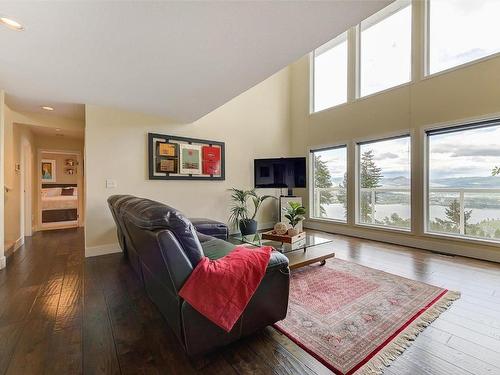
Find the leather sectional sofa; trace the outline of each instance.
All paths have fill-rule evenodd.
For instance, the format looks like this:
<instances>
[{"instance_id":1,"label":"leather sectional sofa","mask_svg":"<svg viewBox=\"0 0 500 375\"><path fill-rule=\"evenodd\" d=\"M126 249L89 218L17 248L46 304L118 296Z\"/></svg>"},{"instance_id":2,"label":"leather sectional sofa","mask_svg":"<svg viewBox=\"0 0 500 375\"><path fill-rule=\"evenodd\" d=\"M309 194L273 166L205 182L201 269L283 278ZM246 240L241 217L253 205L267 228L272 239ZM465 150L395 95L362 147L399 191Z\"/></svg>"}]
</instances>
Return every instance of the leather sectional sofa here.
<instances>
[{"instance_id":1,"label":"leather sectional sofa","mask_svg":"<svg viewBox=\"0 0 500 375\"><path fill-rule=\"evenodd\" d=\"M264 278L238 321L230 332L226 332L200 314L178 295L180 289L200 260L205 256L213 260L223 257L234 249L235 245L226 241L228 237L228 230L225 224L205 219L195 219L191 221L176 209L154 201L127 195L112 195L107 201L116 224L119 242L122 249L151 299L159 309L175 333L187 353L192 356L209 352L283 319L287 313L289 290L289 271L287 258L277 251L273 251Z\"/></svg>"}]
</instances>

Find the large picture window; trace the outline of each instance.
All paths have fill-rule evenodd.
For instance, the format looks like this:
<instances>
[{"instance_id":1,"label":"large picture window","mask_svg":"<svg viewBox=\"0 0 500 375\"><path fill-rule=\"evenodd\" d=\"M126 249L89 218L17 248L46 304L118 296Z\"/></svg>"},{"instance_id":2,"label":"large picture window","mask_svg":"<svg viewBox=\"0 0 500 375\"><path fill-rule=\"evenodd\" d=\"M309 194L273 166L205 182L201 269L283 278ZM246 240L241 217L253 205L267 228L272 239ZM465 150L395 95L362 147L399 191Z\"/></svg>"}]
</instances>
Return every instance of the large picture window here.
<instances>
[{"instance_id":1,"label":"large picture window","mask_svg":"<svg viewBox=\"0 0 500 375\"><path fill-rule=\"evenodd\" d=\"M313 177L312 208L311 217L316 218L322 218L346 222L347 216L347 147L345 145L321 150L311 151Z\"/></svg>"},{"instance_id":2,"label":"large picture window","mask_svg":"<svg viewBox=\"0 0 500 375\"><path fill-rule=\"evenodd\" d=\"M411 142L409 135L400 137L358 144L358 171L357 224L371 225L407 230L411 228L411 192L410 188L411 170Z\"/></svg>"},{"instance_id":3,"label":"large picture window","mask_svg":"<svg viewBox=\"0 0 500 375\"><path fill-rule=\"evenodd\" d=\"M427 232L445 234L469 238L476 238L500 241L500 121L469 126L430 131L427 133L428 149L427 227Z\"/></svg>"},{"instance_id":4,"label":"large picture window","mask_svg":"<svg viewBox=\"0 0 500 375\"><path fill-rule=\"evenodd\" d=\"M428 34L429 73L431 74L457 66L495 53L500 52L500 23L497 18L500 13L500 0L476 0L472 1L454 0L428 0Z\"/></svg>"},{"instance_id":5,"label":"large picture window","mask_svg":"<svg viewBox=\"0 0 500 375\"><path fill-rule=\"evenodd\" d=\"M411 15L411 1L397 1L361 23L360 30L360 96L364 96L390 88L411 81L411 32L412 28Z\"/></svg>"},{"instance_id":6,"label":"large picture window","mask_svg":"<svg viewBox=\"0 0 500 375\"><path fill-rule=\"evenodd\" d=\"M347 66L348 62L347 33L345 33L319 48L314 51L314 82L313 111L315 112L347 102Z\"/></svg>"}]
</instances>

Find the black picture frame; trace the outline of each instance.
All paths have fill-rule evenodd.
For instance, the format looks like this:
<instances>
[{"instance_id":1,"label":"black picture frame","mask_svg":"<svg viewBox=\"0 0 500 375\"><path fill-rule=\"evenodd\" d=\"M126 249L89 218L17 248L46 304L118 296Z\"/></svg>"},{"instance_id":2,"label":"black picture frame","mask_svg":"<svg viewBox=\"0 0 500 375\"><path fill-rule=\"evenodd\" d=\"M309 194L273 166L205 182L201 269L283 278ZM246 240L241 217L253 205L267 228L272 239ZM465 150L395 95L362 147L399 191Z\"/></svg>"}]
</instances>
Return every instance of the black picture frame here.
<instances>
[{"instance_id":1,"label":"black picture frame","mask_svg":"<svg viewBox=\"0 0 500 375\"><path fill-rule=\"evenodd\" d=\"M149 180L188 180L211 181L218 181L225 180L225 142L176 136L156 133L148 133L148 160ZM218 146L221 150L221 157L220 161L221 165L221 174L217 176L211 175L210 176L204 175L171 175L166 171L164 176L155 174L156 165L155 161L156 147L155 141L159 139L165 140L165 142L173 141L184 142L182 143L212 146Z\"/></svg>"}]
</instances>

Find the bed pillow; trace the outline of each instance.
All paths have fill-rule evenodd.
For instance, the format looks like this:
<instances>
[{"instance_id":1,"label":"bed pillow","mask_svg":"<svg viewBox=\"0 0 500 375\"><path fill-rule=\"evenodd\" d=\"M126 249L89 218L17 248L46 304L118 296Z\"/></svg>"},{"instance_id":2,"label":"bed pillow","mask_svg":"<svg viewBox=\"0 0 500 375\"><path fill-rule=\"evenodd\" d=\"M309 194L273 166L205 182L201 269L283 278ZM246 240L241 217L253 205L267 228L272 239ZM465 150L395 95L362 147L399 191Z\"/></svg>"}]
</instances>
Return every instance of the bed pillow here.
<instances>
[{"instance_id":1,"label":"bed pillow","mask_svg":"<svg viewBox=\"0 0 500 375\"><path fill-rule=\"evenodd\" d=\"M61 191L61 196L73 196L74 194L74 188L63 188Z\"/></svg>"},{"instance_id":2,"label":"bed pillow","mask_svg":"<svg viewBox=\"0 0 500 375\"><path fill-rule=\"evenodd\" d=\"M60 196L61 194L61 188L46 188L42 189L42 196L47 197L51 197Z\"/></svg>"}]
</instances>

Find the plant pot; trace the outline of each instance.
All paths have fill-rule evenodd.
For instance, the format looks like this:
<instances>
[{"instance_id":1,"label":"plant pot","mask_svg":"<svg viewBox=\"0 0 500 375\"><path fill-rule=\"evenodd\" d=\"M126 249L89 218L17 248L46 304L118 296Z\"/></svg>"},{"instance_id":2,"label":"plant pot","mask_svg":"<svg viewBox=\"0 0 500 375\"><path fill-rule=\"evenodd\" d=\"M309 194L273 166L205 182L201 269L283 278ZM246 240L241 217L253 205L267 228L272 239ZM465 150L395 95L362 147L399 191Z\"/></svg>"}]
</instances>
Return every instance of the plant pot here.
<instances>
[{"instance_id":1,"label":"plant pot","mask_svg":"<svg viewBox=\"0 0 500 375\"><path fill-rule=\"evenodd\" d=\"M291 237L293 237L299 234L299 233L298 229L294 228L289 228L288 231L288 235Z\"/></svg>"},{"instance_id":2,"label":"plant pot","mask_svg":"<svg viewBox=\"0 0 500 375\"><path fill-rule=\"evenodd\" d=\"M257 231L257 221L249 219L245 219L247 220L240 220L239 225L240 230L242 235L246 235L255 234Z\"/></svg>"}]
</instances>

